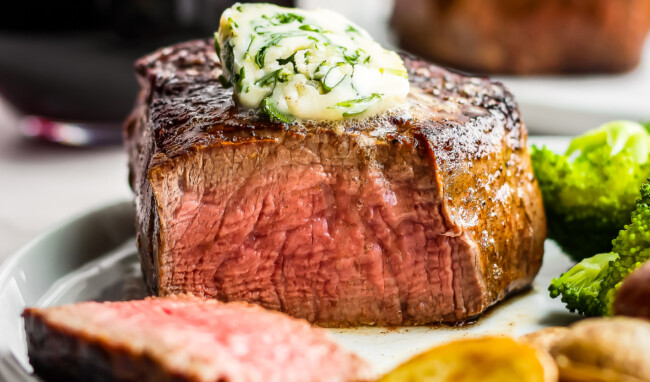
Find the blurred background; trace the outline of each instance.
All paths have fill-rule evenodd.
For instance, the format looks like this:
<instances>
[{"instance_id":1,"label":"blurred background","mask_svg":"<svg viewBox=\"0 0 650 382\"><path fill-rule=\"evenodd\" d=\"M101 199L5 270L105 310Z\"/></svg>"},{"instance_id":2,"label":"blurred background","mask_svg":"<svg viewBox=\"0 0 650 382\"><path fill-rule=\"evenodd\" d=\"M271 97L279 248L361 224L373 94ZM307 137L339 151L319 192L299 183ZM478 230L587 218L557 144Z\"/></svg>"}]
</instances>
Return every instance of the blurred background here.
<instances>
[{"instance_id":1,"label":"blurred background","mask_svg":"<svg viewBox=\"0 0 650 382\"><path fill-rule=\"evenodd\" d=\"M64 1L13 1L0 14L0 208L0 258L53 222L106 201L132 197L127 186L125 156L120 146L122 122L131 109L138 89L131 66L135 59L160 47L185 40L210 37L217 28L220 12L233 3L225 0L68 0ZM650 25L650 0L282 0L276 4L309 8L324 7L340 12L363 27L385 46L409 51L455 70L497 77L511 89L519 103L524 120L532 134L574 135L613 119L650 120L650 45L646 39Z\"/></svg>"},{"instance_id":2,"label":"blurred background","mask_svg":"<svg viewBox=\"0 0 650 382\"><path fill-rule=\"evenodd\" d=\"M650 57L650 48L644 43L650 23L650 0L488 0L484 1L466 0L281 0L274 3L307 8L324 7L341 12L365 28L384 45L405 49L448 67L468 72L496 75L510 86L520 102L525 121L534 133L558 134L579 132L601 122L618 118L649 119ZM70 0L63 2L13 2L10 11L0 14L0 94L4 102L18 117L18 123L10 127L22 134L75 145L120 143L119 127L133 103L138 88L132 72L132 61L159 47L188 39L209 37L217 28L220 13L234 2L223 0Z\"/></svg>"},{"instance_id":3,"label":"blurred background","mask_svg":"<svg viewBox=\"0 0 650 382\"><path fill-rule=\"evenodd\" d=\"M17 129L21 134L74 145L99 144L117 144L121 141L120 126L133 104L138 88L132 69L134 60L160 47L186 40L209 37L217 30L219 17L222 11L235 2L222 0L72 0L63 2L15 2L11 11L0 14L0 95L3 101L18 117L18 123L6 128ZM309 8L326 6L342 12L368 28L383 44L389 41L388 21L393 7L392 1L380 0L348 2L342 1L302 1L282 0L273 2L285 6L301 6Z\"/></svg>"}]
</instances>

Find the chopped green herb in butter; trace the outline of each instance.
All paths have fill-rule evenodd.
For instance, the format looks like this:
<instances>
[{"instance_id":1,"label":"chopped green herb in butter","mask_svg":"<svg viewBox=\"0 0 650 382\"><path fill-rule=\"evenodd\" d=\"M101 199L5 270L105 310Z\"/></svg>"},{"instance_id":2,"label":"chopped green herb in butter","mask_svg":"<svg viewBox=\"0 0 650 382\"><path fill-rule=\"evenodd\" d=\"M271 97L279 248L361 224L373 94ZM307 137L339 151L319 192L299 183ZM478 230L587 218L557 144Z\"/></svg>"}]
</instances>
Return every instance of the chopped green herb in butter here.
<instances>
[{"instance_id":1,"label":"chopped green herb in butter","mask_svg":"<svg viewBox=\"0 0 650 382\"><path fill-rule=\"evenodd\" d=\"M407 71L399 55L380 46L362 29L336 13L325 10L310 11L254 3L250 4L236 4L224 12L221 18L219 30L215 35L215 49L222 62L224 79L233 86L236 98L243 107L259 108L274 120L289 123L298 118L316 120L335 120L343 118L374 115L404 103L409 90Z\"/></svg>"}]
</instances>

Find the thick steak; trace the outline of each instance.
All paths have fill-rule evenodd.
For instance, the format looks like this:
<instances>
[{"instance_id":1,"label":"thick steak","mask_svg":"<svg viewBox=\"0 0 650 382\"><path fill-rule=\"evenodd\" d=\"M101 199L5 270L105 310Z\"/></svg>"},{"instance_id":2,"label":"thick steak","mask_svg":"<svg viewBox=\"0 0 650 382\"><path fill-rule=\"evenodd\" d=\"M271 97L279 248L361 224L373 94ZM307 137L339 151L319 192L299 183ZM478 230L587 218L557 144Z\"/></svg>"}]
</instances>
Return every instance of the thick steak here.
<instances>
[{"instance_id":1,"label":"thick steak","mask_svg":"<svg viewBox=\"0 0 650 382\"><path fill-rule=\"evenodd\" d=\"M477 315L509 293L529 286L542 261L545 221L540 194L530 166L525 135L513 97L500 83L454 74L416 58L404 55L411 81L410 110L363 121L347 120L339 124L299 123L291 125L273 123L251 111L239 110L232 101L232 90L219 85L220 65L210 41L194 41L159 50L135 63L143 90L125 129L133 189L136 195L138 242L144 275L151 291L161 296L186 292L227 301L241 300L256 303L326 326L365 325L408 325L462 321Z\"/></svg>"},{"instance_id":2,"label":"thick steak","mask_svg":"<svg viewBox=\"0 0 650 382\"><path fill-rule=\"evenodd\" d=\"M329 338L322 329L314 329L306 322L244 303L225 304L212 300L187 297L172 297L122 302L104 303L88 302L59 307L26 309L24 313L30 362L39 376L49 381L123 381L263 382L341 382L367 380L370 370L364 361L341 348Z\"/></svg>"}]
</instances>

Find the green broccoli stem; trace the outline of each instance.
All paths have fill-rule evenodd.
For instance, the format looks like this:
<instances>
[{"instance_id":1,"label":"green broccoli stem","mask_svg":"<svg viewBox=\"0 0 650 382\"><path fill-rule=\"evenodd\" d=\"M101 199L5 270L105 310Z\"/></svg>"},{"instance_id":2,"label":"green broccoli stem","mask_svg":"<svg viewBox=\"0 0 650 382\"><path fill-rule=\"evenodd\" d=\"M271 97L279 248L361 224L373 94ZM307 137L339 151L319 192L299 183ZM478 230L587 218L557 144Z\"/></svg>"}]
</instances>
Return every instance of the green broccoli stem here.
<instances>
[{"instance_id":1,"label":"green broccoli stem","mask_svg":"<svg viewBox=\"0 0 650 382\"><path fill-rule=\"evenodd\" d=\"M646 261L650 260L650 184L646 182L642 186L640 192L641 196L636 203L636 208L632 215L630 224L626 225L624 229L620 231L613 243L613 250L620 256L611 265L603 282L599 297L603 301L604 309L603 314L607 315L611 314L615 295L623 280L628 274L639 267Z\"/></svg>"},{"instance_id":2,"label":"green broccoli stem","mask_svg":"<svg viewBox=\"0 0 650 382\"><path fill-rule=\"evenodd\" d=\"M597 316L601 315L605 308L599 296L601 291L601 283L606 276L611 262L617 259L618 255L614 253L599 254L583 260L558 278L553 279L549 287L550 296L554 298L561 296L561 300L571 312L576 312L588 316Z\"/></svg>"},{"instance_id":3,"label":"green broccoli stem","mask_svg":"<svg viewBox=\"0 0 650 382\"><path fill-rule=\"evenodd\" d=\"M552 280L549 290L551 297L562 296L562 300L570 311L575 311L588 316L611 315L616 292L627 275L639 267L646 261L650 260L650 185L649 180L641 186L640 197L636 202L636 207L632 214L630 223L624 227L613 241L613 253L601 254L583 260L558 278Z\"/></svg>"}]
</instances>

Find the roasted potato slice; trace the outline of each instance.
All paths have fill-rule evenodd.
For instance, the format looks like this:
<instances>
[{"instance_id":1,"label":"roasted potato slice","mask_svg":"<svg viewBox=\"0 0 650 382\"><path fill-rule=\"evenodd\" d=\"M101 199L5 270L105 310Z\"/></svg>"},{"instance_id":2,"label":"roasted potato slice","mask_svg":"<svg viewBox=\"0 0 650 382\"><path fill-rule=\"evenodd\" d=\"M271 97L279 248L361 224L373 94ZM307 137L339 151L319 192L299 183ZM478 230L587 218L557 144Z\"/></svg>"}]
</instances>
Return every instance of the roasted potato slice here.
<instances>
[{"instance_id":1,"label":"roasted potato slice","mask_svg":"<svg viewBox=\"0 0 650 382\"><path fill-rule=\"evenodd\" d=\"M549 327L525 335L519 338L519 342L523 342L538 348L538 349L550 352L554 345L558 343L569 331L569 329L565 327Z\"/></svg>"},{"instance_id":2,"label":"roasted potato slice","mask_svg":"<svg viewBox=\"0 0 650 382\"><path fill-rule=\"evenodd\" d=\"M650 322L640 319L621 317L612 318L595 318L582 320L571 326L566 334L552 347L551 352L557 363L562 381L650 381Z\"/></svg>"},{"instance_id":3,"label":"roasted potato slice","mask_svg":"<svg viewBox=\"0 0 650 382\"><path fill-rule=\"evenodd\" d=\"M456 341L436 347L416 356L382 377L379 382L440 382L445 381L462 382L466 381L523 382L544 382L557 381L557 368L549 354L526 344L518 342L511 338L505 337L483 337Z\"/></svg>"}]
</instances>

